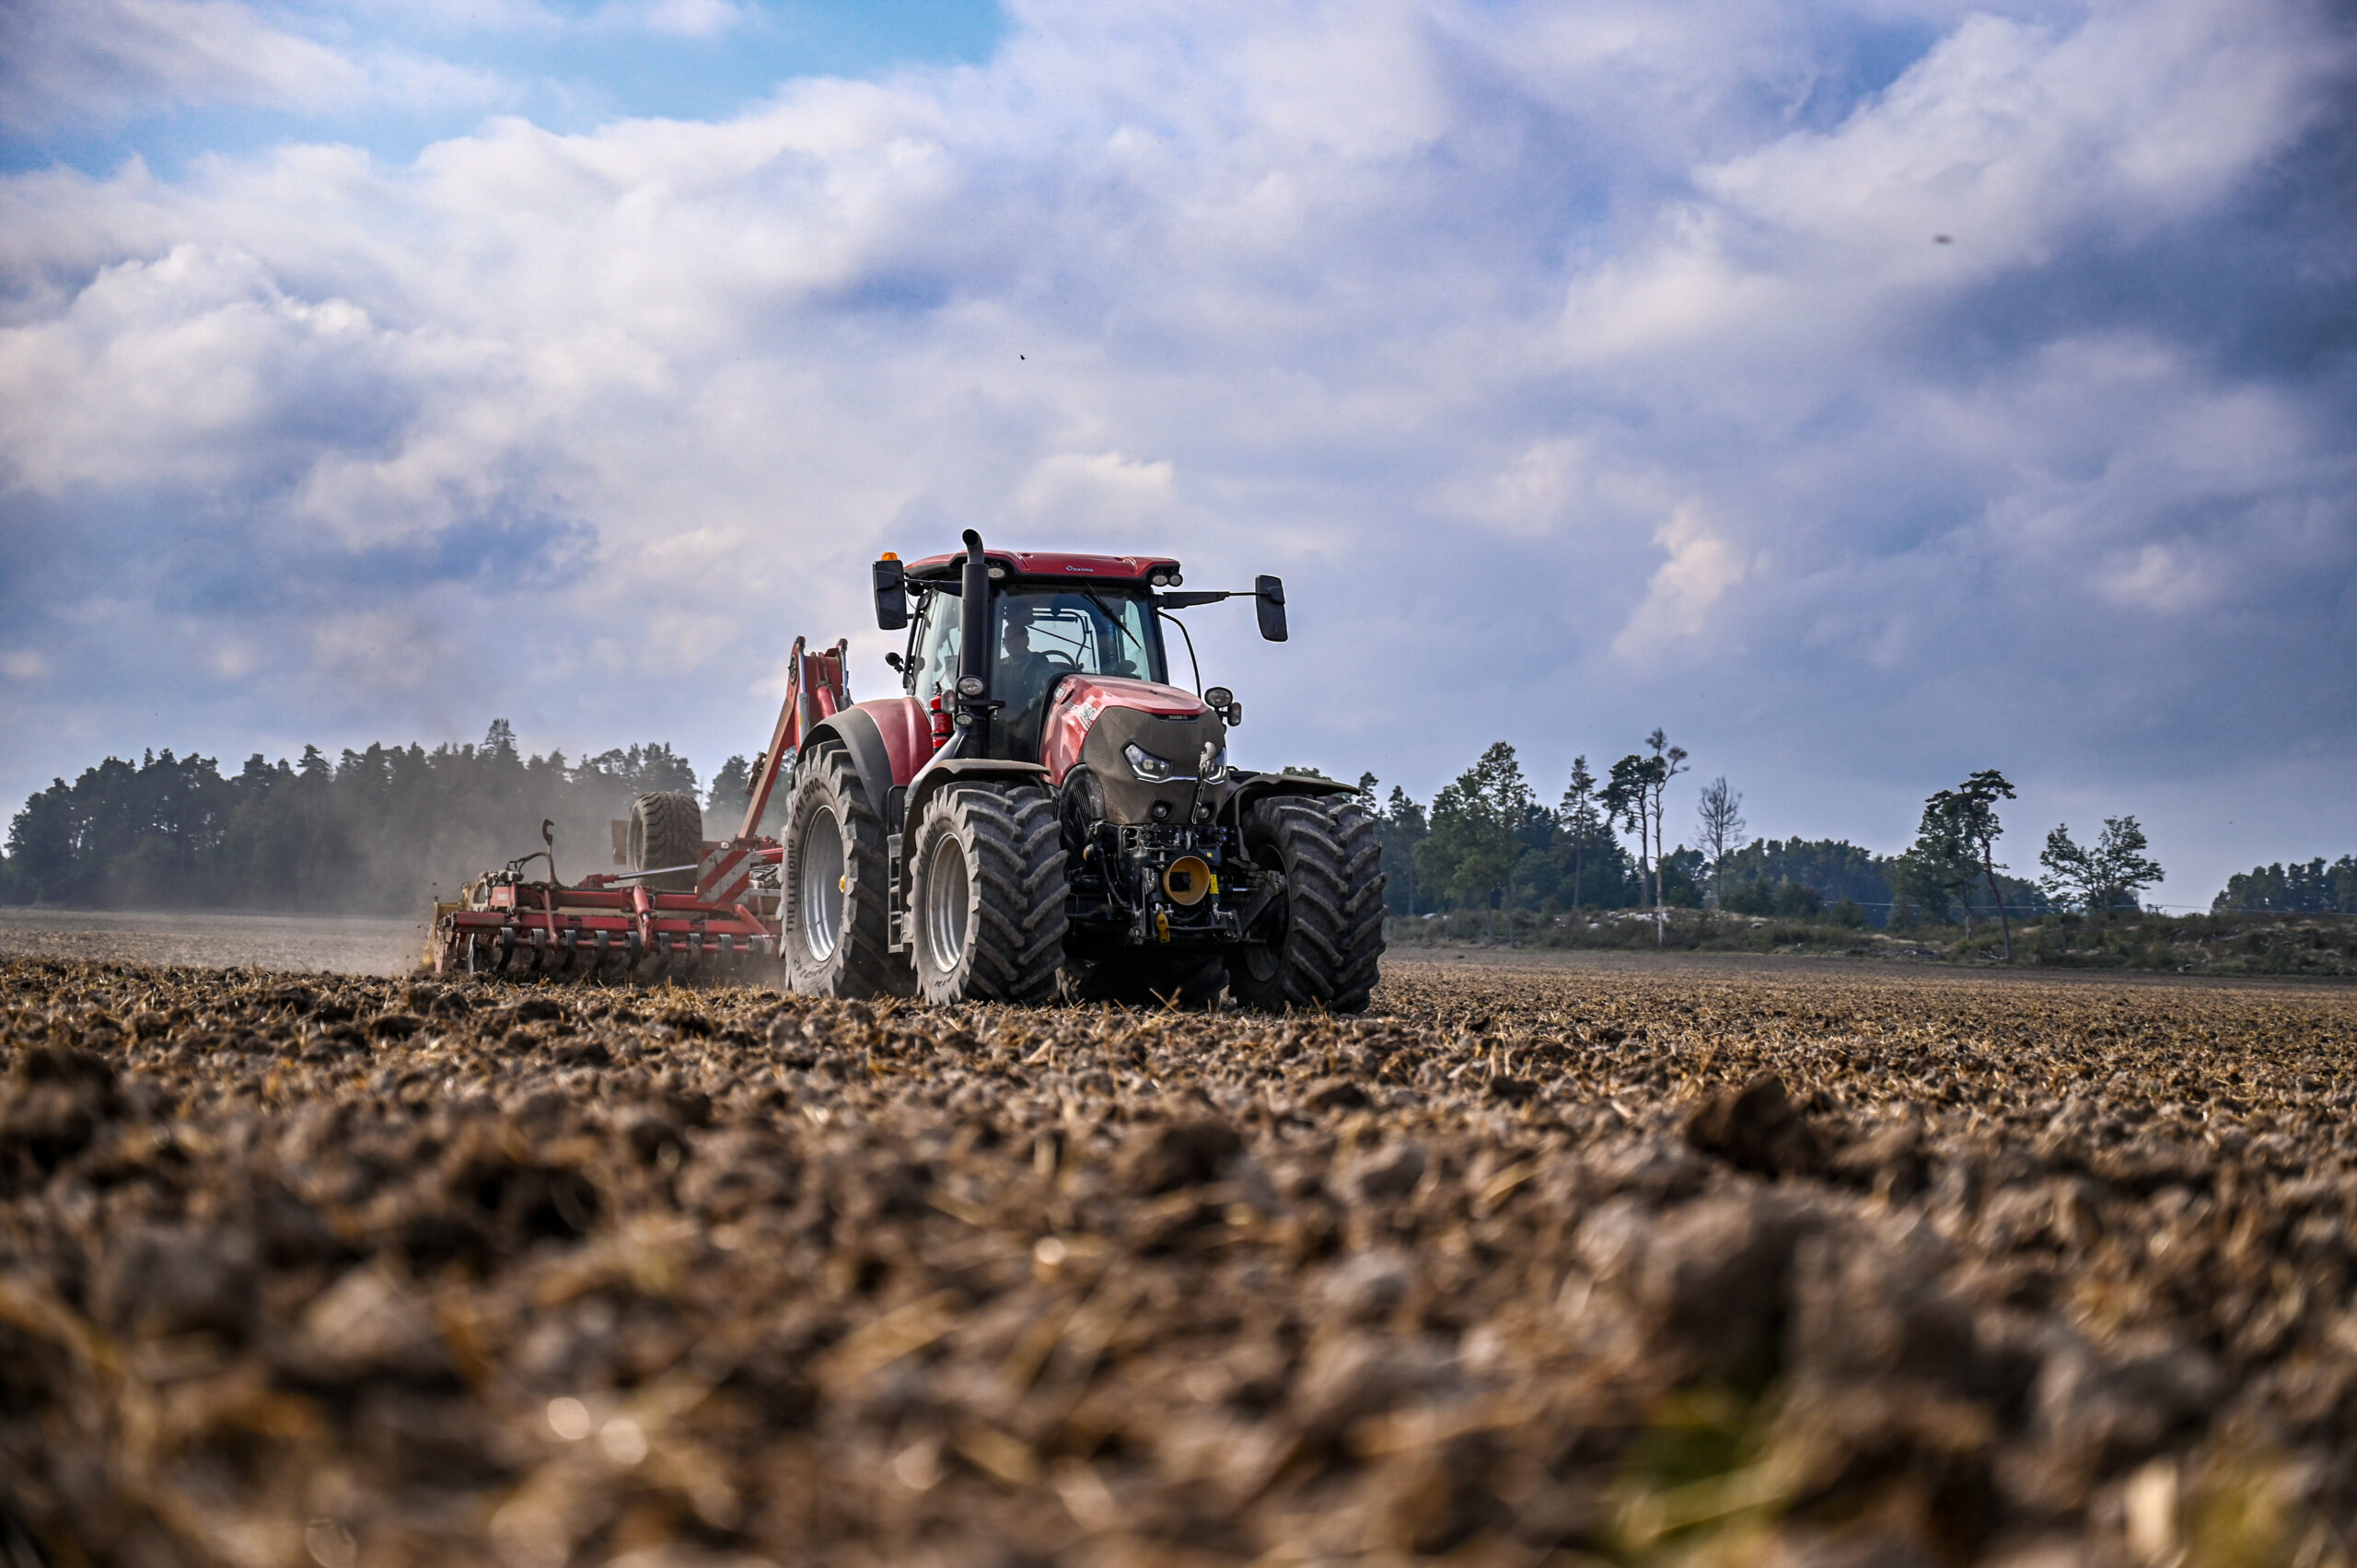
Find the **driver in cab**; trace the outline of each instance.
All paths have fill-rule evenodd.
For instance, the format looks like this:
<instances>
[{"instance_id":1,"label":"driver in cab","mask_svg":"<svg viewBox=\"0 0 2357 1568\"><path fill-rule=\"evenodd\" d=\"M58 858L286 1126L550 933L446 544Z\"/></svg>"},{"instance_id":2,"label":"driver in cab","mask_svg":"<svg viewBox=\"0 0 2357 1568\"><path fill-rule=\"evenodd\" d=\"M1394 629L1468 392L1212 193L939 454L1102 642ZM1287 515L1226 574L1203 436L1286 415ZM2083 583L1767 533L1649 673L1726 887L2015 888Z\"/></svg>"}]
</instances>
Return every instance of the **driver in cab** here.
<instances>
[{"instance_id":1,"label":"driver in cab","mask_svg":"<svg viewBox=\"0 0 2357 1568\"><path fill-rule=\"evenodd\" d=\"M1039 759L1047 699L1057 679L1074 672L1075 663L1068 656L1055 659L1031 648L1034 613L1031 606L1017 599L1004 606L1000 655L995 674L996 693L1004 703L1007 756L1028 762Z\"/></svg>"}]
</instances>

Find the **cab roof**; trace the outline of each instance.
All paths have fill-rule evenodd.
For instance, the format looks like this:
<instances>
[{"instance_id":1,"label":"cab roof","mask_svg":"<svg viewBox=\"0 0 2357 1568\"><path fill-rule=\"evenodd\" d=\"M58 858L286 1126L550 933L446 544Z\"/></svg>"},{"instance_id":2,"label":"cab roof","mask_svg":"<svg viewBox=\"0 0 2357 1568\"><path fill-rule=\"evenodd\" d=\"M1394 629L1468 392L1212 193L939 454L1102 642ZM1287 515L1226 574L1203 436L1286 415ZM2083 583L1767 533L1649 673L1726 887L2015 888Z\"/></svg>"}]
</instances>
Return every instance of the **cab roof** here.
<instances>
[{"instance_id":1,"label":"cab roof","mask_svg":"<svg viewBox=\"0 0 2357 1568\"><path fill-rule=\"evenodd\" d=\"M1178 562L1167 557L1113 556L1058 552L985 550L985 561L1005 569L1009 577L1038 580L1086 580L1143 582L1157 572L1177 575L1180 570ZM954 575L966 561L963 552L936 555L911 563L904 569L909 577L920 579L937 579Z\"/></svg>"}]
</instances>

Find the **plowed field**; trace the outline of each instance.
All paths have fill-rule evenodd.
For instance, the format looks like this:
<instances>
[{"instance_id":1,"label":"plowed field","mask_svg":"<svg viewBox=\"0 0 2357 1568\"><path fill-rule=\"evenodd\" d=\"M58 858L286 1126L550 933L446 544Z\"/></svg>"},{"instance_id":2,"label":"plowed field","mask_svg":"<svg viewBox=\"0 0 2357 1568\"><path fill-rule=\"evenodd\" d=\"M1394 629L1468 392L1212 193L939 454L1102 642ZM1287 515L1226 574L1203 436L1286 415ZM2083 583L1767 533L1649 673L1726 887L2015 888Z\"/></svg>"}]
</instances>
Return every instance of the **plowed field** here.
<instances>
[{"instance_id":1,"label":"plowed field","mask_svg":"<svg viewBox=\"0 0 2357 1568\"><path fill-rule=\"evenodd\" d=\"M1861 972L1397 963L1364 1018L867 1007L747 992L570 992L13 958L0 962L0 1562L178 1564L1269 1563L1285 1562L2349 1563L2357 1527L2357 992Z\"/></svg>"}]
</instances>

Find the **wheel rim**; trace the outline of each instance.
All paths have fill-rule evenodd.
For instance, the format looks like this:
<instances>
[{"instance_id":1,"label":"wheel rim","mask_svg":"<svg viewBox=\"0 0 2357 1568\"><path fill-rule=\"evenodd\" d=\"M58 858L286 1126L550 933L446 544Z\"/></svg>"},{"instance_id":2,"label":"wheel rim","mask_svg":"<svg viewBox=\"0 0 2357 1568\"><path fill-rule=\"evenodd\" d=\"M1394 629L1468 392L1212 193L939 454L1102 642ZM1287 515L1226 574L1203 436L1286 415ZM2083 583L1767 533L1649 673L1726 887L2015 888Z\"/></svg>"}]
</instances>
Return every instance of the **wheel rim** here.
<instances>
[{"instance_id":1,"label":"wheel rim","mask_svg":"<svg viewBox=\"0 0 2357 1568\"><path fill-rule=\"evenodd\" d=\"M831 956L840 941L846 898L844 848L839 825L832 810L822 807L811 816L804 830L800 862L800 906L805 941L813 958L822 961Z\"/></svg>"},{"instance_id":2,"label":"wheel rim","mask_svg":"<svg viewBox=\"0 0 2357 1568\"><path fill-rule=\"evenodd\" d=\"M927 865L924 881L923 921L929 948L935 966L945 970L955 968L965 951L968 925L969 879L963 848L954 834L945 832L936 840Z\"/></svg>"}]
</instances>

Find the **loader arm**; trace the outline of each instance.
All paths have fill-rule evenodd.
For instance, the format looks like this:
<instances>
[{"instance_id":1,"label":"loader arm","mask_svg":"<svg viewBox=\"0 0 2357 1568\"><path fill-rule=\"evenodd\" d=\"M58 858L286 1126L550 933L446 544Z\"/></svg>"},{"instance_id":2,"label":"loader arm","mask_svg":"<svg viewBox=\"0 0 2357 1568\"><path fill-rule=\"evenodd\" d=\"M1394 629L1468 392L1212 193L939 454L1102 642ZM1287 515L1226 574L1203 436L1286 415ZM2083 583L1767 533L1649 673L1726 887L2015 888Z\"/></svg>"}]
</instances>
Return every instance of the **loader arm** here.
<instances>
[{"instance_id":1,"label":"loader arm","mask_svg":"<svg viewBox=\"0 0 2357 1568\"><path fill-rule=\"evenodd\" d=\"M785 758L798 750L804 738L817 725L850 706L847 674L848 639L841 640L832 649L815 653L807 651L806 638L796 637L790 658L788 689L768 748L748 789L749 807L737 838L755 838Z\"/></svg>"}]
</instances>

